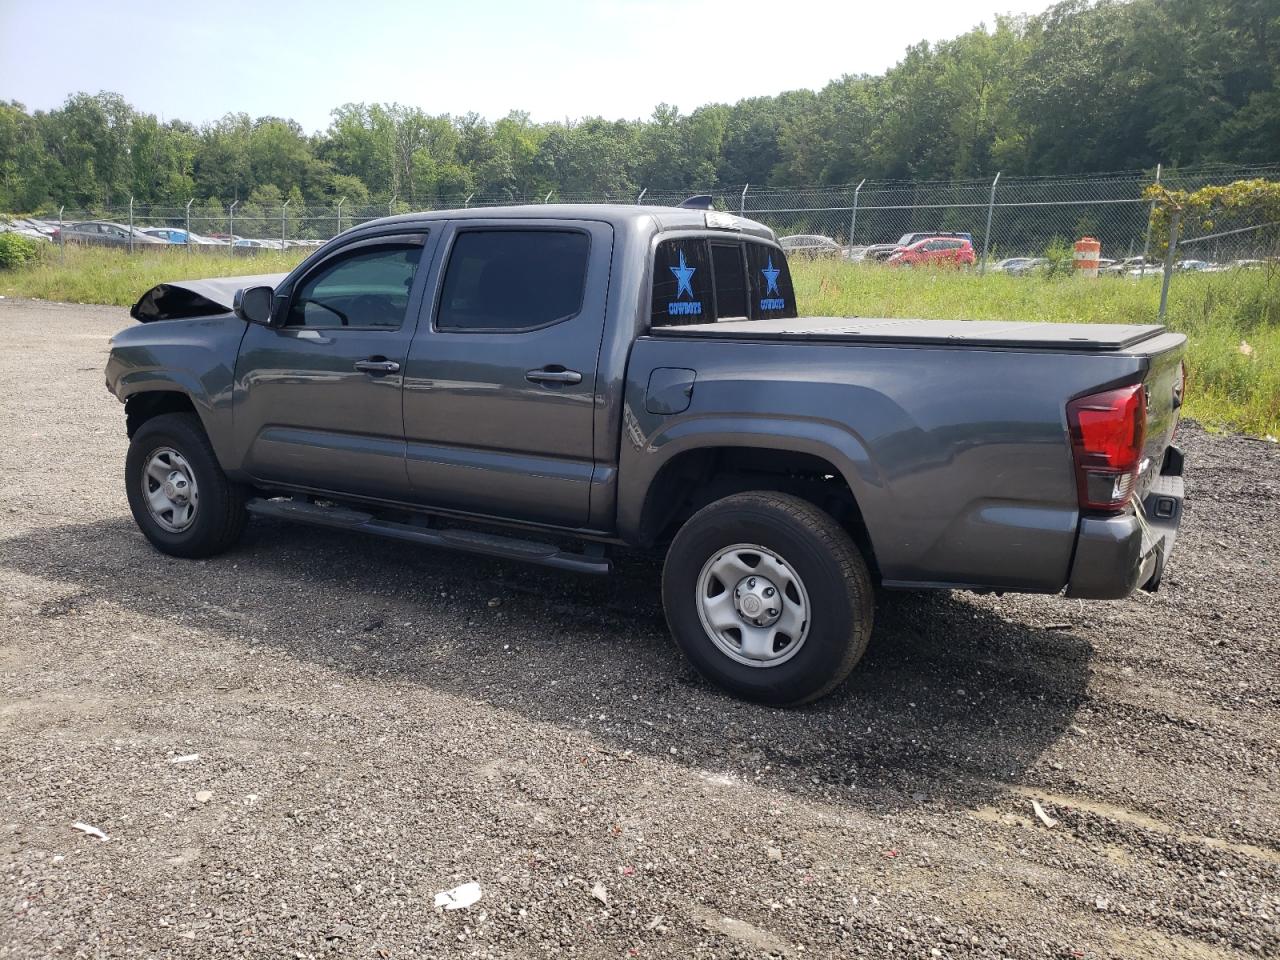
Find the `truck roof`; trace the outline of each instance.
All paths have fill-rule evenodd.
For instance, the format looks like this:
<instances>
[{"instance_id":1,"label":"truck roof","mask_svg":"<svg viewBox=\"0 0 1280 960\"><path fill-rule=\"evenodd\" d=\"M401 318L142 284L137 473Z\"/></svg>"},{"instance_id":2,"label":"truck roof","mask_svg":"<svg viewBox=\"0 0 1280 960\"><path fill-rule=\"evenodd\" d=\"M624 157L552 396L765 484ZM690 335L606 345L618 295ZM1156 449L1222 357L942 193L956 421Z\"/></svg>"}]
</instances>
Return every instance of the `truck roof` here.
<instances>
[{"instance_id":1,"label":"truck roof","mask_svg":"<svg viewBox=\"0 0 1280 960\"><path fill-rule=\"evenodd\" d=\"M659 232L708 229L707 214L712 214L726 226L710 226L728 233L741 233L772 241L776 240L774 232L764 224L730 213L668 206L603 203L599 204L534 204L427 211L390 216L366 223L362 227L428 222L436 220L494 219L597 220L619 226L645 219L652 220Z\"/></svg>"}]
</instances>

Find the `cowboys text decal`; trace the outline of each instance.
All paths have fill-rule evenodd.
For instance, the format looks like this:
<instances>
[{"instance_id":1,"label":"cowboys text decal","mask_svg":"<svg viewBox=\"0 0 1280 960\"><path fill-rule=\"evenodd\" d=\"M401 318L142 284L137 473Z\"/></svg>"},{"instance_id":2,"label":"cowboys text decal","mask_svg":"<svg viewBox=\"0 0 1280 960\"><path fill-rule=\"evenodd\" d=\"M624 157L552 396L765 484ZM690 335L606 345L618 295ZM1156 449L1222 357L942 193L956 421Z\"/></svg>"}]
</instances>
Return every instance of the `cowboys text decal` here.
<instances>
[{"instance_id":1,"label":"cowboys text decal","mask_svg":"<svg viewBox=\"0 0 1280 960\"><path fill-rule=\"evenodd\" d=\"M679 267L669 267L678 282L676 300L668 303L668 314L672 316L696 316L702 314L702 305L700 301L693 299L694 294L692 289L691 282L696 269L687 265L683 249L679 253ZM687 302L679 299L686 294L690 298Z\"/></svg>"},{"instance_id":2,"label":"cowboys text decal","mask_svg":"<svg viewBox=\"0 0 1280 960\"><path fill-rule=\"evenodd\" d=\"M770 254L766 268L762 268L762 272L767 284L767 288L765 292L765 297L760 300L760 310L765 311L785 309L785 301L779 294L777 279L781 271L773 266ZM770 298L770 294L775 295Z\"/></svg>"}]
</instances>

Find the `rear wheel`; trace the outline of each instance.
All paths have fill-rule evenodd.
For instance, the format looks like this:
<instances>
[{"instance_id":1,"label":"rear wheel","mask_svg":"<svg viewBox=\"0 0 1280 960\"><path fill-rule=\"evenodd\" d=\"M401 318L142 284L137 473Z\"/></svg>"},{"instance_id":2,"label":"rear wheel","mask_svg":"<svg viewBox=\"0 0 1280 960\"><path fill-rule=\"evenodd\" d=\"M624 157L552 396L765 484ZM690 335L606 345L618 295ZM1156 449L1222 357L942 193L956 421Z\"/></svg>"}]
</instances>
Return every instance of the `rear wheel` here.
<instances>
[{"instance_id":1,"label":"rear wheel","mask_svg":"<svg viewBox=\"0 0 1280 960\"><path fill-rule=\"evenodd\" d=\"M141 531L156 548L170 555L191 558L204 557L223 552L239 539L247 519L245 488L226 479L198 417L188 412L159 415L145 422L133 435L126 460L126 491L131 511Z\"/></svg>"},{"instance_id":2,"label":"rear wheel","mask_svg":"<svg viewBox=\"0 0 1280 960\"><path fill-rule=\"evenodd\" d=\"M844 680L865 651L873 622L873 592L866 562L848 535L831 516L799 497L770 492L751 492L724 498L699 511L680 530L670 546L663 574L663 601L670 629L686 655L704 677L739 697L776 705L796 705L824 696Z\"/></svg>"}]
</instances>

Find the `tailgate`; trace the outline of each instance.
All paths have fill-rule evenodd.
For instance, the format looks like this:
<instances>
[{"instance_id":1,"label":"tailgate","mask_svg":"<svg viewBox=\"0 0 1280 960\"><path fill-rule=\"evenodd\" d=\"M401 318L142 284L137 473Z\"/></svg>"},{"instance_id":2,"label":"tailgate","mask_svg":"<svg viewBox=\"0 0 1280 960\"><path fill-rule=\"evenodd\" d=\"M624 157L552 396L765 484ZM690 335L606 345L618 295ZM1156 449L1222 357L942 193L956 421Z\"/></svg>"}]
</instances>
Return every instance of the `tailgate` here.
<instances>
[{"instance_id":1,"label":"tailgate","mask_svg":"<svg viewBox=\"0 0 1280 960\"><path fill-rule=\"evenodd\" d=\"M1181 415L1184 387L1183 359L1185 351L1186 337L1180 334L1165 334L1143 343L1137 352L1148 357L1150 366L1143 380L1147 406L1146 438L1136 489L1136 498L1140 500L1150 491L1163 469L1166 453L1173 439Z\"/></svg>"}]
</instances>

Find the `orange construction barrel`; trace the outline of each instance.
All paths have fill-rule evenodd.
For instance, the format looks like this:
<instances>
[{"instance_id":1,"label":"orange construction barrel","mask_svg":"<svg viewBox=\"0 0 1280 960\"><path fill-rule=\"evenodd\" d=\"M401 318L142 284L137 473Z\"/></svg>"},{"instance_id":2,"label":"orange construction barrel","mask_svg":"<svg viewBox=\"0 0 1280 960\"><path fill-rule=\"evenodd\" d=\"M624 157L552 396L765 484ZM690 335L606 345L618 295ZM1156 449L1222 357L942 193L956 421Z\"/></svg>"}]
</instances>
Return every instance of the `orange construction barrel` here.
<instances>
[{"instance_id":1,"label":"orange construction barrel","mask_svg":"<svg viewBox=\"0 0 1280 960\"><path fill-rule=\"evenodd\" d=\"M1095 237L1083 237L1074 244L1074 267L1077 275L1091 277L1098 277L1101 244Z\"/></svg>"}]
</instances>

